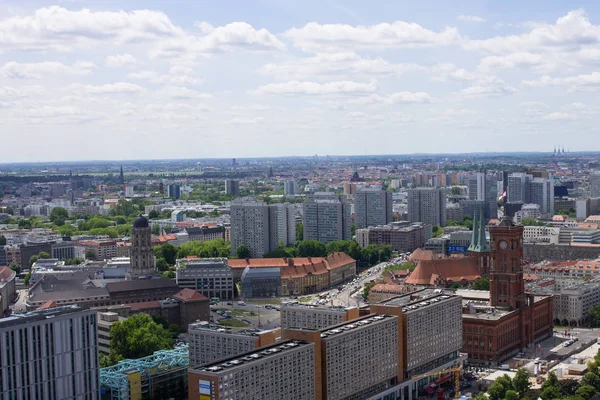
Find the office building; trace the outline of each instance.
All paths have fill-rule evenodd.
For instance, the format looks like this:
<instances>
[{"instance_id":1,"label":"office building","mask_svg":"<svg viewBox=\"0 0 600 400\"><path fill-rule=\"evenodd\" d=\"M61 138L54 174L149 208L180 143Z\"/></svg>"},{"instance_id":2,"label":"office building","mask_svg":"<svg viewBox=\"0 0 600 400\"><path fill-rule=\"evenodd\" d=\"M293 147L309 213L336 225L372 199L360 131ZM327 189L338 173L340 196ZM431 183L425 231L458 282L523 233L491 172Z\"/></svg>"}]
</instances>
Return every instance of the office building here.
<instances>
[{"instance_id":1,"label":"office building","mask_svg":"<svg viewBox=\"0 0 600 400\"><path fill-rule=\"evenodd\" d=\"M563 288L554 294L554 322L556 325L573 326L588 326L590 322L589 308L600 304L600 278L595 278L593 280L582 282Z\"/></svg>"},{"instance_id":2,"label":"office building","mask_svg":"<svg viewBox=\"0 0 600 400\"><path fill-rule=\"evenodd\" d=\"M356 240L360 246L364 248L371 244L381 245L386 244L391 245L394 251L403 252L411 252L423 246L425 242L425 230L424 225L415 225L400 227L387 225L383 226L369 227L355 230Z\"/></svg>"},{"instance_id":3,"label":"office building","mask_svg":"<svg viewBox=\"0 0 600 400\"><path fill-rule=\"evenodd\" d=\"M600 198L600 173L594 173L590 175L590 197L593 198Z\"/></svg>"},{"instance_id":4,"label":"office building","mask_svg":"<svg viewBox=\"0 0 600 400\"><path fill-rule=\"evenodd\" d=\"M234 289L232 269L227 263L227 259L214 258L212 259L187 259L177 259L176 282L179 287L193 289L198 291L208 298L218 298L221 300L229 300L233 299L234 293Z\"/></svg>"},{"instance_id":5,"label":"office building","mask_svg":"<svg viewBox=\"0 0 600 400\"><path fill-rule=\"evenodd\" d=\"M357 193L357 185L358 184L346 181L343 184L343 193L346 195L353 195Z\"/></svg>"},{"instance_id":6,"label":"office building","mask_svg":"<svg viewBox=\"0 0 600 400\"><path fill-rule=\"evenodd\" d=\"M251 399L276 400L284 399L305 400L321 399L316 396L315 365L315 344L303 341L283 341L283 342L225 359L219 362L188 370L188 398L205 400L216 399L242 400Z\"/></svg>"},{"instance_id":7,"label":"office building","mask_svg":"<svg viewBox=\"0 0 600 400\"><path fill-rule=\"evenodd\" d=\"M7 260L5 247L4 245L0 245L0 266L8 266Z\"/></svg>"},{"instance_id":8,"label":"office building","mask_svg":"<svg viewBox=\"0 0 600 400\"><path fill-rule=\"evenodd\" d=\"M454 203L450 204L447 204L446 207L446 218L445 216L446 221L454 221L459 222L463 221L465 215L462 208L459 203Z\"/></svg>"},{"instance_id":9,"label":"office building","mask_svg":"<svg viewBox=\"0 0 600 400\"><path fill-rule=\"evenodd\" d=\"M217 226L205 226L200 226L186 227L185 231L188 235L188 240L202 242L217 239L225 239L225 228L219 225Z\"/></svg>"},{"instance_id":10,"label":"office building","mask_svg":"<svg viewBox=\"0 0 600 400\"><path fill-rule=\"evenodd\" d=\"M426 225L443 226L445 225L445 220L446 198L445 194L441 189L433 188L420 188L416 189L410 189L408 192L408 218L409 222L421 222Z\"/></svg>"},{"instance_id":11,"label":"office building","mask_svg":"<svg viewBox=\"0 0 600 400\"><path fill-rule=\"evenodd\" d=\"M315 305L305 304L294 302L281 303L281 329L299 328L319 330L358 318L359 314L358 308L354 307Z\"/></svg>"},{"instance_id":12,"label":"office building","mask_svg":"<svg viewBox=\"0 0 600 400\"><path fill-rule=\"evenodd\" d=\"M392 211L392 192L386 190L364 189L357 192L354 197L355 201L355 224L357 228L364 228L372 226L386 225L393 222Z\"/></svg>"},{"instance_id":13,"label":"office building","mask_svg":"<svg viewBox=\"0 0 600 400\"><path fill-rule=\"evenodd\" d=\"M239 182L238 180L230 179L226 179L225 182L225 191L226 195L232 196L234 197L239 196L240 189L239 188Z\"/></svg>"},{"instance_id":14,"label":"office building","mask_svg":"<svg viewBox=\"0 0 600 400\"><path fill-rule=\"evenodd\" d=\"M484 219L488 220L497 218L498 214L497 204L498 194L498 180L496 175L489 175L484 172L482 173L477 173L468 179L468 184L469 200L474 201L483 202ZM474 214L465 214L469 216Z\"/></svg>"},{"instance_id":15,"label":"office building","mask_svg":"<svg viewBox=\"0 0 600 400\"><path fill-rule=\"evenodd\" d=\"M133 278L147 278L152 276L156 273L155 264L155 258L152 243L152 234L150 226L147 219L140 214L134 221L132 226L131 247L131 257L130 276Z\"/></svg>"},{"instance_id":16,"label":"office building","mask_svg":"<svg viewBox=\"0 0 600 400\"><path fill-rule=\"evenodd\" d=\"M79 241L79 246L82 246L84 249L84 254L89 254L92 256L86 258L97 261L108 260L117 257L117 241L109 239L110 240L83 240Z\"/></svg>"},{"instance_id":17,"label":"office building","mask_svg":"<svg viewBox=\"0 0 600 400\"><path fill-rule=\"evenodd\" d=\"M193 368L216 362L245 353L249 352L262 347L274 344L280 336L280 330L261 331L257 329L239 328L231 328L205 321L190 324L188 328L189 350L190 367Z\"/></svg>"},{"instance_id":18,"label":"office building","mask_svg":"<svg viewBox=\"0 0 600 400\"><path fill-rule=\"evenodd\" d=\"M296 181L292 179L284 181L284 195L289 196L294 196L298 194L298 185Z\"/></svg>"},{"instance_id":19,"label":"office building","mask_svg":"<svg viewBox=\"0 0 600 400\"><path fill-rule=\"evenodd\" d=\"M110 330L115 322L121 322L126 320L127 318L121 316L115 312L98 312L97 324L98 340L98 351L108 356L110 353L110 345L111 335Z\"/></svg>"},{"instance_id":20,"label":"office building","mask_svg":"<svg viewBox=\"0 0 600 400\"><path fill-rule=\"evenodd\" d=\"M265 254L278 248L281 240L284 246L295 243L295 215L293 207L287 203L268 205L264 202L246 198L237 200L233 202L230 209L232 254L236 254L237 247L241 245L248 247L251 257L261 257Z\"/></svg>"},{"instance_id":21,"label":"office building","mask_svg":"<svg viewBox=\"0 0 600 400\"><path fill-rule=\"evenodd\" d=\"M304 205L303 218L304 240L316 240L325 243L338 240L351 240L351 206L346 200L345 196L327 192L320 192L313 195L308 195Z\"/></svg>"},{"instance_id":22,"label":"office building","mask_svg":"<svg viewBox=\"0 0 600 400\"><path fill-rule=\"evenodd\" d=\"M134 186L129 186L129 185L125 187L125 196L126 198L130 198L134 196Z\"/></svg>"},{"instance_id":23,"label":"office building","mask_svg":"<svg viewBox=\"0 0 600 400\"><path fill-rule=\"evenodd\" d=\"M3 364L0 370L1 398L8 399L98 399L100 394L96 318L96 311L78 306L65 306L40 310L24 314L15 314L0 320L0 335L2 342L0 349L0 358Z\"/></svg>"},{"instance_id":24,"label":"office building","mask_svg":"<svg viewBox=\"0 0 600 400\"><path fill-rule=\"evenodd\" d=\"M554 182L551 174L548 174L548 178L534 177L531 175L523 173L512 173L508 177L507 199L508 203L538 204L540 207L540 214L546 218L551 218L554 213Z\"/></svg>"},{"instance_id":25,"label":"office building","mask_svg":"<svg viewBox=\"0 0 600 400\"><path fill-rule=\"evenodd\" d=\"M242 274L241 279L242 288L241 292L241 296L246 299L259 298L273 298L281 296L281 272L280 268L251 268L247 267Z\"/></svg>"},{"instance_id":26,"label":"office building","mask_svg":"<svg viewBox=\"0 0 600 400\"><path fill-rule=\"evenodd\" d=\"M167 187L167 194L169 198L173 200L177 200L181 198L181 188L179 184L172 183L174 184L169 184Z\"/></svg>"}]
</instances>

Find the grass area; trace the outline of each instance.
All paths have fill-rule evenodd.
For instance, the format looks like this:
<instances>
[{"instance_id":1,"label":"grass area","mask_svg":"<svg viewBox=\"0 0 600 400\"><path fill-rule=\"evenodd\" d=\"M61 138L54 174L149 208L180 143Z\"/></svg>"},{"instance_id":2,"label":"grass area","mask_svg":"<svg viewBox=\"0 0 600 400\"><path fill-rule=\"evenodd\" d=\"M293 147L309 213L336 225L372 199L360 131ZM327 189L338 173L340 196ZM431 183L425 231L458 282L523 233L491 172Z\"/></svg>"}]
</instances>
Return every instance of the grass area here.
<instances>
[{"instance_id":1,"label":"grass area","mask_svg":"<svg viewBox=\"0 0 600 400\"><path fill-rule=\"evenodd\" d=\"M276 298L272 299L246 299L247 302L249 302L257 304L263 304L280 305L280 299Z\"/></svg>"},{"instance_id":2,"label":"grass area","mask_svg":"<svg viewBox=\"0 0 600 400\"><path fill-rule=\"evenodd\" d=\"M297 301L300 303L308 303L314 300L313 299L312 297L302 297L297 299Z\"/></svg>"},{"instance_id":3,"label":"grass area","mask_svg":"<svg viewBox=\"0 0 600 400\"><path fill-rule=\"evenodd\" d=\"M218 321L218 324L223 326L232 327L246 327L250 325L242 321L235 319L228 319L230 320L226 320Z\"/></svg>"},{"instance_id":4,"label":"grass area","mask_svg":"<svg viewBox=\"0 0 600 400\"><path fill-rule=\"evenodd\" d=\"M233 317L243 317L251 315L250 310L246 310L241 308L218 308L214 311L223 311L228 313Z\"/></svg>"},{"instance_id":5,"label":"grass area","mask_svg":"<svg viewBox=\"0 0 600 400\"><path fill-rule=\"evenodd\" d=\"M382 275L390 271L399 270L408 270L411 272L413 271L415 267L413 262L409 261L407 261L401 264L390 265L383 269Z\"/></svg>"}]
</instances>

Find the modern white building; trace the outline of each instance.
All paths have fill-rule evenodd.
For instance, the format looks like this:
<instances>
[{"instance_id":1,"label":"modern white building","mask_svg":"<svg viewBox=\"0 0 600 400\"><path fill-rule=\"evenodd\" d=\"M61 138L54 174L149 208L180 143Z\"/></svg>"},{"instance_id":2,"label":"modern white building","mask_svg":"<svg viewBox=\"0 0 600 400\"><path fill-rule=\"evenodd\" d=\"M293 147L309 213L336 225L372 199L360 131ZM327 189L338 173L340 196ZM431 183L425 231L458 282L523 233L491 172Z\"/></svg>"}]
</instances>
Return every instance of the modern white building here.
<instances>
[{"instance_id":1,"label":"modern white building","mask_svg":"<svg viewBox=\"0 0 600 400\"><path fill-rule=\"evenodd\" d=\"M524 231L523 238L524 242L529 243L545 243L558 244L559 240L560 228L556 227L538 226L524 226Z\"/></svg>"},{"instance_id":2,"label":"modern white building","mask_svg":"<svg viewBox=\"0 0 600 400\"><path fill-rule=\"evenodd\" d=\"M525 218L529 218L540 219L541 217L540 206L537 204L524 204L521 209L521 210L516 212L514 218L515 222L518 224Z\"/></svg>"}]
</instances>

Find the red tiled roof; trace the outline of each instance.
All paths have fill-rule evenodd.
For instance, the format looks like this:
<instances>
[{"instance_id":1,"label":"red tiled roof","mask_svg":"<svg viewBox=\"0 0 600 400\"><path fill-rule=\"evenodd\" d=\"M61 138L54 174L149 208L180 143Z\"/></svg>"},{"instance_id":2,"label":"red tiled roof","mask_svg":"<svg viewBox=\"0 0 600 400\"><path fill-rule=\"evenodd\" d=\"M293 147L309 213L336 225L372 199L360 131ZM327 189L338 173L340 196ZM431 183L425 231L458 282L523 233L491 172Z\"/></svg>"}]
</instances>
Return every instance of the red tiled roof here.
<instances>
[{"instance_id":1,"label":"red tiled roof","mask_svg":"<svg viewBox=\"0 0 600 400\"><path fill-rule=\"evenodd\" d=\"M536 274L524 273L523 275L523 279L526 281L535 281L540 279L541 278L537 275Z\"/></svg>"},{"instance_id":2,"label":"red tiled roof","mask_svg":"<svg viewBox=\"0 0 600 400\"><path fill-rule=\"evenodd\" d=\"M16 274L11 268L4 266L6 267L0 267L0 282L5 282L10 280L14 278Z\"/></svg>"},{"instance_id":3,"label":"red tiled roof","mask_svg":"<svg viewBox=\"0 0 600 400\"><path fill-rule=\"evenodd\" d=\"M251 259L228 259L228 265L233 269L243 269L247 267L254 268L263 268L284 267L288 265L287 259L283 258L255 258ZM320 258L313 258L313 260L317 259L320 260Z\"/></svg>"},{"instance_id":4,"label":"red tiled roof","mask_svg":"<svg viewBox=\"0 0 600 400\"><path fill-rule=\"evenodd\" d=\"M356 261L347 254L343 252L334 252L325 258L326 266L328 270L330 270L342 267L354 262Z\"/></svg>"},{"instance_id":5,"label":"red tiled roof","mask_svg":"<svg viewBox=\"0 0 600 400\"><path fill-rule=\"evenodd\" d=\"M180 300L184 302L187 302L202 301L209 299L201 293L195 290L188 288L184 288L179 292L172 296L172 297Z\"/></svg>"},{"instance_id":6,"label":"red tiled roof","mask_svg":"<svg viewBox=\"0 0 600 400\"><path fill-rule=\"evenodd\" d=\"M371 292L375 291L375 292L379 291L392 292L404 293L405 289L405 286L401 285L387 284L376 284L371 288Z\"/></svg>"},{"instance_id":7,"label":"red tiled roof","mask_svg":"<svg viewBox=\"0 0 600 400\"><path fill-rule=\"evenodd\" d=\"M433 260L421 260L415 269L405 281L407 284L422 285L428 285L432 284L432 277L435 275L449 281L458 282L463 280L472 281L480 277L479 271L476 258L471 257L467 257L461 259L453 258L449 258Z\"/></svg>"}]
</instances>

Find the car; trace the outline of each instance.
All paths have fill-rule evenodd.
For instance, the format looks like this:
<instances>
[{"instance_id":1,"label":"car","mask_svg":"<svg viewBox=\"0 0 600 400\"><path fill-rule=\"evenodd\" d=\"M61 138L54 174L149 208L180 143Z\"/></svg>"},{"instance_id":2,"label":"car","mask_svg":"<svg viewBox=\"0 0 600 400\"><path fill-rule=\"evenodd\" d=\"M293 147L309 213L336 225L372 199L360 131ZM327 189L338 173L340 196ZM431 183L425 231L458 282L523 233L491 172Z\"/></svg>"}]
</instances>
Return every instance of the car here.
<instances>
[{"instance_id":1,"label":"car","mask_svg":"<svg viewBox=\"0 0 600 400\"><path fill-rule=\"evenodd\" d=\"M227 305L233 305L233 302L227 302Z\"/></svg>"},{"instance_id":2,"label":"car","mask_svg":"<svg viewBox=\"0 0 600 400\"><path fill-rule=\"evenodd\" d=\"M252 322L246 319L242 319L242 322L252 325Z\"/></svg>"},{"instance_id":3,"label":"car","mask_svg":"<svg viewBox=\"0 0 600 400\"><path fill-rule=\"evenodd\" d=\"M267 305L264 306L265 309L272 309L273 307L272 306L267 304Z\"/></svg>"}]
</instances>

